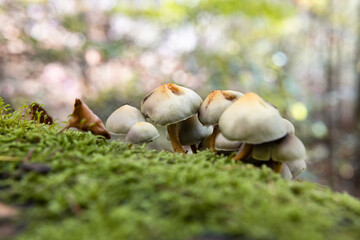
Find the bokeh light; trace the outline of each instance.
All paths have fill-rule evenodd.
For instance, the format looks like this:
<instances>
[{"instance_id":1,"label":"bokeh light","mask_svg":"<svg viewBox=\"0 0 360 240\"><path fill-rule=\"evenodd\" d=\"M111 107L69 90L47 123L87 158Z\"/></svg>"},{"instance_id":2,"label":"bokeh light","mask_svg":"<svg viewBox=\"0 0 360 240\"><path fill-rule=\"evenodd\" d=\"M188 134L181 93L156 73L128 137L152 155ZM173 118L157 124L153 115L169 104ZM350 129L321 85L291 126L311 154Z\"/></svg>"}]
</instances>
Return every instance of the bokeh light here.
<instances>
[{"instance_id":1,"label":"bokeh light","mask_svg":"<svg viewBox=\"0 0 360 240\"><path fill-rule=\"evenodd\" d=\"M293 118L298 121L302 121L306 119L308 115L308 111L306 105L304 103L300 102L296 102L290 106L290 113Z\"/></svg>"}]
</instances>

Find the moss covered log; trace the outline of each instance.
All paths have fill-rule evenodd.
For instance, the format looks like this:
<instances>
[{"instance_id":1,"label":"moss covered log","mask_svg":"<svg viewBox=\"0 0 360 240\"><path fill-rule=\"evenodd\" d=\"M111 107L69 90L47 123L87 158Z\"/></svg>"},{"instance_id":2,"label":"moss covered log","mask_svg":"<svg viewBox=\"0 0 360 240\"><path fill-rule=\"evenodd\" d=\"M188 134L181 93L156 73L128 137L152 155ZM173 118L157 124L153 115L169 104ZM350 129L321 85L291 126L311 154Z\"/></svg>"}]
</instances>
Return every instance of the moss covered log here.
<instances>
[{"instance_id":1,"label":"moss covered log","mask_svg":"<svg viewBox=\"0 0 360 240\"><path fill-rule=\"evenodd\" d=\"M84 132L69 131L56 135L59 128L56 124L50 126L22 119L20 111L9 113L1 102L0 139L0 202L18 209L19 216L9 219L0 219L0 236L1 225L8 224L17 229L13 239L75 240L82 239L110 240L129 239L252 239L340 239L345 240L360 239L360 202L347 194L335 193L324 187L312 183L296 181L286 181L266 167L258 168L247 164L235 162L230 157L216 156L211 152L204 151L194 155L176 154L165 152L147 151L144 147L128 149L126 145Z\"/></svg>"}]
</instances>

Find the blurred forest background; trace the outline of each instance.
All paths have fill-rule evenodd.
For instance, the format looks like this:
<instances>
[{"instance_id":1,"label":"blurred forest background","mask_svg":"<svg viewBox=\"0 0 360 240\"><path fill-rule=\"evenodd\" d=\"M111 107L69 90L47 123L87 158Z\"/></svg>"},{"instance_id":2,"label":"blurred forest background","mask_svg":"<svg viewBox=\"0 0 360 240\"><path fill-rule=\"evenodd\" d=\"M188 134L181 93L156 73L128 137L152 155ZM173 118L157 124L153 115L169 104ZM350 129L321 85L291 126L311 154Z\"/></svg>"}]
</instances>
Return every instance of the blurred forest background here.
<instances>
[{"instance_id":1,"label":"blurred forest background","mask_svg":"<svg viewBox=\"0 0 360 240\"><path fill-rule=\"evenodd\" d=\"M356 196L360 195L360 1L352 0L175 0L0 0L0 96L15 108L23 104L26 99L42 103L49 114L63 122L72 111L74 99L80 97L105 121L112 111L126 103L139 107L141 100L146 93L162 84L172 82L191 88L204 98L214 89L230 89L246 92L253 91L278 107L284 117L294 123L297 135L305 142L308 152L308 171L302 175L305 179L327 185L338 191L346 191Z\"/></svg>"}]
</instances>

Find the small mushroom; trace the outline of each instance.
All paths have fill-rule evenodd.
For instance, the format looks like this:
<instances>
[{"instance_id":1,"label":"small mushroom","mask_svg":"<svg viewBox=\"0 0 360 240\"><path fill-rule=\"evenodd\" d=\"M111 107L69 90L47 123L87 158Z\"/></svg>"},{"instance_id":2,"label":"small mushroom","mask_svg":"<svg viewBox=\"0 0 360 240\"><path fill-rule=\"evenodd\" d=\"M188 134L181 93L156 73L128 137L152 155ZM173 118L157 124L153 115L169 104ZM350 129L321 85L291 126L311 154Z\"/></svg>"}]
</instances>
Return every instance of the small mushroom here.
<instances>
[{"instance_id":1,"label":"small mushroom","mask_svg":"<svg viewBox=\"0 0 360 240\"><path fill-rule=\"evenodd\" d=\"M307 159L306 158L306 150L304 145L299 138L292 134L287 134L286 137L275 143L272 149L272 160L280 162L288 162Z\"/></svg>"},{"instance_id":2,"label":"small mushroom","mask_svg":"<svg viewBox=\"0 0 360 240\"><path fill-rule=\"evenodd\" d=\"M129 130L135 123L140 122L145 122L145 119L143 115L140 110L127 104L120 107L111 114L108 118L106 122L106 127L111 134L116 135L123 135L127 134Z\"/></svg>"},{"instance_id":3,"label":"small mushroom","mask_svg":"<svg viewBox=\"0 0 360 240\"><path fill-rule=\"evenodd\" d=\"M192 116L197 113L202 101L201 97L196 93L193 90L173 84L165 84L155 89L144 97L141 103L141 110L144 115L155 123L162 126L166 126L174 152L180 152L185 153L180 142L177 130L176 123L180 122Z\"/></svg>"},{"instance_id":4,"label":"small mushroom","mask_svg":"<svg viewBox=\"0 0 360 240\"><path fill-rule=\"evenodd\" d=\"M255 93L246 93L223 112L220 118L219 123L220 130L227 139L232 140L240 141L245 143L243 149L234 158L234 160L243 160L252 152L253 144L257 144L274 141L283 137L287 134L285 125L279 112L275 107L265 101Z\"/></svg>"},{"instance_id":5,"label":"small mushroom","mask_svg":"<svg viewBox=\"0 0 360 240\"><path fill-rule=\"evenodd\" d=\"M306 159L306 151L305 147L301 141L295 135L291 134L287 134L284 138L272 142L256 145L253 146L252 157L257 160L264 161L272 160L276 163L273 164L274 167L276 164L276 172L280 172L283 163L287 163L299 160L303 160Z\"/></svg>"},{"instance_id":6,"label":"small mushroom","mask_svg":"<svg viewBox=\"0 0 360 240\"><path fill-rule=\"evenodd\" d=\"M131 127L126 135L126 136L125 140L130 143L133 144L141 144L153 141L155 138L159 137L159 133L157 129L150 123L146 122L137 122Z\"/></svg>"},{"instance_id":7,"label":"small mushroom","mask_svg":"<svg viewBox=\"0 0 360 240\"><path fill-rule=\"evenodd\" d=\"M214 149L216 135L219 133L218 127L218 123L221 116L224 111L232 104L238 99L242 97L243 93L235 91L229 90L214 90L206 97L199 110L199 119L202 124L207 125L214 125L214 129L210 139L209 148Z\"/></svg>"},{"instance_id":8,"label":"small mushroom","mask_svg":"<svg viewBox=\"0 0 360 240\"><path fill-rule=\"evenodd\" d=\"M274 142L268 142L266 143L260 144L256 144L253 146L252 155L253 158L260 161L267 161L271 159L271 154L272 149L274 146ZM283 121L285 125L287 132L288 133L293 134L295 133L295 129L291 122L286 119L283 118Z\"/></svg>"},{"instance_id":9,"label":"small mushroom","mask_svg":"<svg viewBox=\"0 0 360 240\"><path fill-rule=\"evenodd\" d=\"M193 153L196 153L197 149L196 144L206 137L210 135L213 131L213 127L211 126L205 126L201 124L197 116L198 115L193 115L193 116L185 120L178 123L178 132L180 143L183 145L190 145L191 148Z\"/></svg>"},{"instance_id":10,"label":"small mushroom","mask_svg":"<svg viewBox=\"0 0 360 240\"><path fill-rule=\"evenodd\" d=\"M290 170L292 174L294 180L297 177L306 170L307 167L306 164L305 160L295 160L297 161L292 161L286 162L286 164Z\"/></svg>"},{"instance_id":11,"label":"small mushroom","mask_svg":"<svg viewBox=\"0 0 360 240\"><path fill-rule=\"evenodd\" d=\"M242 145L243 143L239 141L235 141L229 140L226 138L224 136L221 132L219 132L216 137L215 140L214 148L217 150L226 151L235 151L239 149Z\"/></svg>"}]
</instances>

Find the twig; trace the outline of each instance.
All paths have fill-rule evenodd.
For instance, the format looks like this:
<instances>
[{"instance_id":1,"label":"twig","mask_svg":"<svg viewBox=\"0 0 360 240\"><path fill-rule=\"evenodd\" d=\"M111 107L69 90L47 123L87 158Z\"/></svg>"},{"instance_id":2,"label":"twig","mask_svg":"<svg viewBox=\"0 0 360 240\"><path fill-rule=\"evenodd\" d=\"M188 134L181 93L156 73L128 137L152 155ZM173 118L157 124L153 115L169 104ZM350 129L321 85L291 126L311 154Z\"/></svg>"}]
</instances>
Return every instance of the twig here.
<instances>
[{"instance_id":1,"label":"twig","mask_svg":"<svg viewBox=\"0 0 360 240\"><path fill-rule=\"evenodd\" d=\"M31 158L35 150L35 148L33 148L29 150L27 154L23 160L24 163L27 163Z\"/></svg>"}]
</instances>

